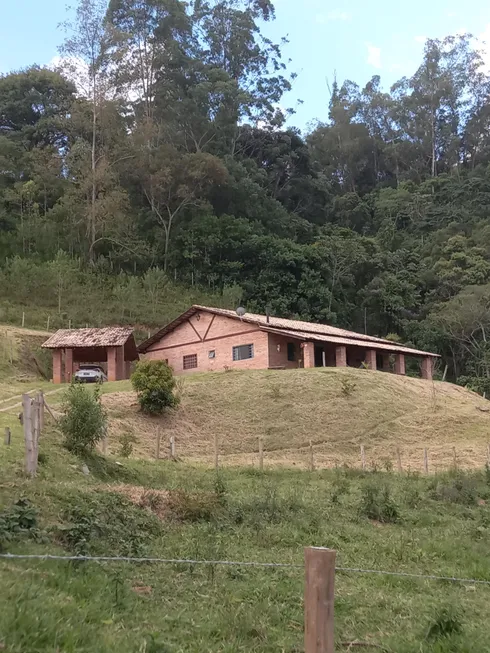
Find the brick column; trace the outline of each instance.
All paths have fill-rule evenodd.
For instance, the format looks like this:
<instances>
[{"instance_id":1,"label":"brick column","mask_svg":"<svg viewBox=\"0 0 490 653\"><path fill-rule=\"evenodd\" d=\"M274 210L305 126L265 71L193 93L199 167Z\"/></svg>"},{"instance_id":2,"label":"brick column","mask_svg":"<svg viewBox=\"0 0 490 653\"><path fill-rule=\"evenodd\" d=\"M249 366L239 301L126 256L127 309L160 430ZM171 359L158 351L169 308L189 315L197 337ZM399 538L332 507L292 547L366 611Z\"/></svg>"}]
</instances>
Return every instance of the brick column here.
<instances>
[{"instance_id":1,"label":"brick column","mask_svg":"<svg viewBox=\"0 0 490 653\"><path fill-rule=\"evenodd\" d=\"M427 357L423 359L422 364L422 378L426 380L432 380L433 378L433 361L431 357Z\"/></svg>"},{"instance_id":2,"label":"brick column","mask_svg":"<svg viewBox=\"0 0 490 653\"><path fill-rule=\"evenodd\" d=\"M336 367L347 367L347 353L346 346L337 346L336 349Z\"/></svg>"},{"instance_id":3,"label":"brick column","mask_svg":"<svg viewBox=\"0 0 490 653\"><path fill-rule=\"evenodd\" d=\"M382 367L383 371L389 372L391 371L390 358L390 354L382 354L383 363Z\"/></svg>"},{"instance_id":4,"label":"brick column","mask_svg":"<svg viewBox=\"0 0 490 653\"><path fill-rule=\"evenodd\" d=\"M377 368L377 354L376 350L366 350L366 357L365 361L369 369L374 370L378 369Z\"/></svg>"},{"instance_id":5,"label":"brick column","mask_svg":"<svg viewBox=\"0 0 490 653\"><path fill-rule=\"evenodd\" d=\"M315 368L315 350L313 342L304 342L303 345L303 352L304 368Z\"/></svg>"},{"instance_id":6,"label":"brick column","mask_svg":"<svg viewBox=\"0 0 490 653\"><path fill-rule=\"evenodd\" d=\"M62 349L53 349L53 384L59 384L63 383L63 379L62 356Z\"/></svg>"},{"instance_id":7,"label":"brick column","mask_svg":"<svg viewBox=\"0 0 490 653\"><path fill-rule=\"evenodd\" d=\"M406 373L405 360L405 355L400 353L396 353L395 364L395 373L399 375L405 375Z\"/></svg>"},{"instance_id":8,"label":"brick column","mask_svg":"<svg viewBox=\"0 0 490 653\"><path fill-rule=\"evenodd\" d=\"M65 381L70 384L73 374L73 349L66 348L65 351Z\"/></svg>"},{"instance_id":9,"label":"brick column","mask_svg":"<svg viewBox=\"0 0 490 653\"><path fill-rule=\"evenodd\" d=\"M107 373L108 381L117 381L117 347L107 347L107 356L108 360Z\"/></svg>"},{"instance_id":10,"label":"brick column","mask_svg":"<svg viewBox=\"0 0 490 653\"><path fill-rule=\"evenodd\" d=\"M121 380L125 378L125 371L124 350L124 346L116 347L117 372L117 376L116 380Z\"/></svg>"}]
</instances>

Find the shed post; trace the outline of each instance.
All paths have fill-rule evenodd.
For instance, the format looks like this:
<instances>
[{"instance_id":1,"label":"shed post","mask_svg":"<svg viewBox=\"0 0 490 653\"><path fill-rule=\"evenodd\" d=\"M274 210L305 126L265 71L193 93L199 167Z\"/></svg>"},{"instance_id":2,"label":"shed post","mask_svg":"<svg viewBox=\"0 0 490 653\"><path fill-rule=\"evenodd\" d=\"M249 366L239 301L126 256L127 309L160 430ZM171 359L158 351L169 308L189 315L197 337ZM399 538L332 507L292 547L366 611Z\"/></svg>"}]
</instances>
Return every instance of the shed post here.
<instances>
[{"instance_id":1,"label":"shed post","mask_svg":"<svg viewBox=\"0 0 490 653\"><path fill-rule=\"evenodd\" d=\"M63 381L62 352L62 349L53 349L53 384L61 384Z\"/></svg>"},{"instance_id":2,"label":"shed post","mask_svg":"<svg viewBox=\"0 0 490 653\"><path fill-rule=\"evenodd\" d=\"M313 342L304 342L303 347L303 352L304 368L311 368L315 367L315 348Z\"/></svg>"},{"instance_id":3,"label":"shed post","mask_svg":"<svg viewBox=\"0 0 490 653\"><path fill-rule=\"evenodd\" d=\"M65 348L65 378L66 382L71 383L72 378L73 374L73 349L69 348Z\"/></svg>"},{"instance_id":4,"label":"shed post","mask_svg":"<svg viewBox=\"0 0 490 653\"><path fill-rule=\"evenodd\" d=\"M117 347L107 347L108 373L108 381L117 381Z\"/></svg>"},{"instance_id":5,"label":"shed post","mask_svg":"<svg viewBox=\"0 0 490 653\"><path fill-rule=\"evenodd\" d=\"M336 551L324 548L308 547L305 550L305 577L304 600L304 653L334 653L334 595Z\"/></svg>"},{"instance_id":6,"label":"shed post","mask_svg":"<svg viewBox=\"0 0 490 653\"><path fill-rule=\"evenodd\" d=\"M422 378L426 380L432 380L433 378L433 361L431 357L425 357L422 362L422 366L421 368L422 374Z\"/></svg>"}]
</instances>

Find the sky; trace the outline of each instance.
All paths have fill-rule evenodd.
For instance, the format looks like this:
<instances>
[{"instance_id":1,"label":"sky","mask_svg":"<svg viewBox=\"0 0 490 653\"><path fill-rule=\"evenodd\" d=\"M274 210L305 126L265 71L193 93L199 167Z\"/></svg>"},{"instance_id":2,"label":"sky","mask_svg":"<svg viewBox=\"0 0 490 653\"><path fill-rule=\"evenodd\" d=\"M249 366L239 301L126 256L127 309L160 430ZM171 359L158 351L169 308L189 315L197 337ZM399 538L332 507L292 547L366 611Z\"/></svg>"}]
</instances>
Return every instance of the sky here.
<instances>
[{"instance_id":1,"label":"sky","mask_svg":"<svg viewBox=\"0 0 490 653\"><path fill-rule=\"evenodd\" d=\"M265 26L265 33L276 41L286 35L290 43L282 49L285 59L292 59L288 69L298 74L292 92L283 99L281 107L297 109L290 122L307 131L309 124L327 119L330 85L335 75L339 83L348 78L362 86L374 75L380 75L383 86L387 91L393 82L403 76L412 74L420 62L426 38L440 38L458 33L469 32L488 44L486 59L490 67L490 2L486 0L412 0L406 3L395 3L391 0L345 0L342 4L337 0L275 0L276 21ZM66 0L0 0L0 74L20 69L32 64L48 65L57 54L57 48L63 39L63 31L57 26L67 18Z\"/></svg>"}]
</instances>

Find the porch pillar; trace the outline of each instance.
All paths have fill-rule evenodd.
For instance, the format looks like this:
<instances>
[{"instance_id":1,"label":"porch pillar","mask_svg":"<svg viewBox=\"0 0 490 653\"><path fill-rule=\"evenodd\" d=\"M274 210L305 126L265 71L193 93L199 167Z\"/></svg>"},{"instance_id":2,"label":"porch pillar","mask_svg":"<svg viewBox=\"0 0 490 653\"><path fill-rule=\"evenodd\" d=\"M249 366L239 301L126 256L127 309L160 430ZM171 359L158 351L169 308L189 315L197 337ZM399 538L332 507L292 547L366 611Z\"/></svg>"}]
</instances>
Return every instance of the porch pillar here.
<instances>
[{"instance_id":1,"label":"porch pillar","mask_svg":"<svg viewBox=\"0 0 490 653\"><path fill-rule=\"evenodd\" d=\"M377 369L377 354L376 350L367 350L366 353L366 359L365 361L368 367L368 369L375 370Z\"/></svg>"},{"instance_id":2,"label":"porch pillar","mask_svg":"<svg viewBox=\"0 0 490 653\"><path fill-rule=\"evenodd\" d=\"M53 384L61 384L63 381L62 354L62 349L53 349Z\"/></svg>"},{"instance_id":3,"label":"porch pillar","mask_svg":"<svg viewBox=\"0 0 490 653\"><path fill-rule=\"evenodd\" d=\"M124 346L120 346L116 348L117 372L116 372L117 376L116 380L121 380L125 378L125 371L124 350Z\"/></svg>"},{"instance_id":4,"label":"porch pillar","mask_svg":"<svg viewBox=\"0 0 490 653\"><path fill-rule=\"evenodd\" d=\"M433 361L431 357L427 357L423 359L422 364L422 377L423 379L431 381L433 378Z\"/></svg>"},{"instance_id":5,"label":"porch pillar","mask_svg":"<svg viewBox=\"0 0 490 653\"><path fill-rule=\"evenodd\" d=\"M304 368L315 368L315 350L313 342L303 342L303 354Z\"/></svg>"},{"instance_id":6,"label":"porch pillar","mask_svg":"<svg viewBox=\"0 0 490 653\"><path fill-rule=\"evenodd\" d=\"M399 375L405 375L406 373L405 359L405 355L400 353L397 353L395 359L395 373Z\"/></svg>"},{"instance_id":7,"label":"porch pillar","mask_svg":"<svg viewBox=\"0 0 490 653\"><path fill-rule=\"evenodd\" d=\"M117 381L117 347L107 347L107 356L108 366L107 365L108 374L107 372L108 381Z\"/></svg>"},{"instance_id":8,"label":"porch pillar","mask_svg":"<svg viewBox=\"0 0 490 653\"><path fill-rule=\"evenodd\" d=\"M341 345L336 347L336 367L347 367L347 353L346 346Z\"/></svg>"},{"instance_id":9,"label":"porch pillar","mask_svg":"<svg viewBox=\"0 0 490 653\"><path fill-rule=\"evenodd\" d=\"M70 384L73 376L73 349L67 348L65 351L65 381Z\"/></svg>"}]
</instances>

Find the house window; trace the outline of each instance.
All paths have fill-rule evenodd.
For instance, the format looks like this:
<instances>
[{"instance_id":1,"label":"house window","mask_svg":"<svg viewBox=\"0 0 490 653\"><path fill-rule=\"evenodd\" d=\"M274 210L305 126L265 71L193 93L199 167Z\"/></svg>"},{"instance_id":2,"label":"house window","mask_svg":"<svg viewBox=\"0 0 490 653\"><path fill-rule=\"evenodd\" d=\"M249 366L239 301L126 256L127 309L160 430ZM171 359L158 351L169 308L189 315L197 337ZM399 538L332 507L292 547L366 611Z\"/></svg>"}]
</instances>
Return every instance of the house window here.
<instances>
[{"instance_id":1,"label":"house window","mask_svg":"<svg viewBox=\"0 0 490 653\"><path fill-rule=\"evenodd\" d=\"M197 368L198 365L197 360L197 354L193 354L189 355L183 356L183 369L186 370Z\"/></svg>"},{"instance_id":2,"label":"house window","mask_svg":"<svg viewBox=\"0 0 490 653\"><path fill-rule=\"evenodd\" d=\"M233 347L233 361L239 361L254 358L254 348L253 344L244 345L238 346Z\"/></svg>"},{"instance_id":3,"label":"house window","mask_svg":"<svg viewBox=\"0 0 490 653\"><path fill-rule=\"evenodd\" d=\"M208 353L208 358L211 359L215 359L216 357L216 351L214 350L210 350Z\"/></svg>"},{"instance_id":4,"label":"house window","mask_svg":"<svg viewBox=\"0 0 490 653\"><path fill-rule=\"evenodd\" d=\"M296 348L295 343L288 343L287 346L287 357L288 361L296 361Z\"/></svg>"}]
</instances>

